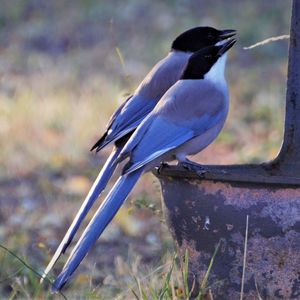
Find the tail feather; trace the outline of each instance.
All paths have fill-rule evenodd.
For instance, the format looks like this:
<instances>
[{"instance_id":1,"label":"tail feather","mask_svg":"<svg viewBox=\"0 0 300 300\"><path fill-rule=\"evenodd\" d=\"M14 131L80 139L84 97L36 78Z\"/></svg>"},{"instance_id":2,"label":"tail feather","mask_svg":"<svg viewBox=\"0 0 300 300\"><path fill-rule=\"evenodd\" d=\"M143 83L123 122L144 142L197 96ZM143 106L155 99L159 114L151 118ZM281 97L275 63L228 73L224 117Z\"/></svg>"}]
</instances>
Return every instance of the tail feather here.
<instances>
[{"instance_id":1,"label":"tail feather","mask_svg":"<svg viewBox=\"0 0 300 300\"><path fill-rule=\"evenodd\" d=\"M42 278L41 283L43 280L53 267L56 262L59 258L66 250L74 237L82 222L86 216L93 204L97 199L106 186L116 167L116 164L114 164L115 159L117 158L122 148L117 146L113 151L100 172L78 212L67 232L48 265L45 270Z\"/></svg>"},{"instance_id":2,"label":"tail feather","mask_svg":"<svg viewBox=\"0 0 300 300\"><path fill-rule=\"evenodd\" d=\"M143 168L129 174L126 174L120 177L100 207L77 243L64 267L62 271L54 282L52 288L53 291L58 291L64 286L72 274L102 233L113 218L127 197L137 181L143 172Z\"/></svg>"}]
</instances>

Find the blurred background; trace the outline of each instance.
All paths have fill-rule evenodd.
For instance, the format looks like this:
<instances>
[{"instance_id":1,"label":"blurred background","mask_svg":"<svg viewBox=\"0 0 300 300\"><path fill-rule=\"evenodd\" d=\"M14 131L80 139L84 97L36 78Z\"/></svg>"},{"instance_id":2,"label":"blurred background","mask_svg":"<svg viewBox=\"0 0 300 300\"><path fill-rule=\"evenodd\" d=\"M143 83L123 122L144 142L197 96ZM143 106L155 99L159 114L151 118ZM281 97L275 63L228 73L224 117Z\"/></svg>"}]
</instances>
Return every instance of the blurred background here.
<instances>
[{"instance_id":1,"label":"blurred background","mask_svg":"<svg viewBox=\"0 0 300 300\"><path fill-rule=\"evenodd\" d=\"M194 159L202 163L224 164L262 161L273 158L279 150L283 134L283 127L288 44L287 39L249 50L243 48L266 38L289 33L291 0L258 1L212 0L184 1L180 0L158 1L151 0L136 1L54 0L50 1L30 0L0 0L0 220L0 243L13 251L41 273L64 234L102 165L108 153L94 154L88 151L101 135L111 114L134 89L156 62L166 55L174 38L186 29L201 25L238 29L238 42L230 53L227 68L227 76L230 86L231 109L225 128L216 142ZM102 299L133 298L128 286L135 283L132 278L139 278L143 284L157 281L174 252L174 245L164 222L161 210L159 184L153 175L147 173L138 184L127 203L80 268L76 277L65 291L67 296L97 297ZM0 298L50 298L47 287L40 287L36 276L13 257L0 249ZM63 258L56 271L62 267Z\"/></svg>"}]
</instances>

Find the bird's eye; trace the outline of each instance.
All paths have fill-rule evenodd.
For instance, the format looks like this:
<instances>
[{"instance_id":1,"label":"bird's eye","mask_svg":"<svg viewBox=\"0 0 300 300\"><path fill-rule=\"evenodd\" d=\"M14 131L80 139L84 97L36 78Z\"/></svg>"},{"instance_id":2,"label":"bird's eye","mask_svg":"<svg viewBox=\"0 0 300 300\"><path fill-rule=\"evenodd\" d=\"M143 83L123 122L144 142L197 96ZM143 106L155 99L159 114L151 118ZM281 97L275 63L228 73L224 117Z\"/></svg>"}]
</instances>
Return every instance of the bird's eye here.
<instances>
[{"instance_id":1,"label":"bird's eye","mask_svg":"<svg viewBox=\"0 0 300 300\"><path fill-rule=\"evenodd\" d=\"M204 57L207 59L209 59L213 56L209 55L206 55Z\"/></svg>"}]
</instances>

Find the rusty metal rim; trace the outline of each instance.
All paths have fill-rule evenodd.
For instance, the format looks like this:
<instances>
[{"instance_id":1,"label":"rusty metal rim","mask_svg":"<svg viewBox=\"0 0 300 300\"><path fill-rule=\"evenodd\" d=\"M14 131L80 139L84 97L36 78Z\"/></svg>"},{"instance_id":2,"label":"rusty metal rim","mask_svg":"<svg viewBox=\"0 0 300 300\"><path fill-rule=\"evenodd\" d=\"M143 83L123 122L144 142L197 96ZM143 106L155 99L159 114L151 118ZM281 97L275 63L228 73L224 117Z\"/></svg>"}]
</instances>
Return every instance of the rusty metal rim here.
<instances>
[{"instance_id":1,"label":"rusty metal rim","mask_svg":"<svg viewBox=\"0 0 300 300\"><path fill-rule=\"evenodd\" d=\"M271 162L269 163L237 165L206 165L192 166L190 170L188 170L182 166L164 165L161 167L154 170L154 175L159 178L168 177L192 179L217 181L243 183L281 185L299 187L300 185L300 177L288 176L276 169L274 170L275 165Z\"/></svg>"}]
</instances>

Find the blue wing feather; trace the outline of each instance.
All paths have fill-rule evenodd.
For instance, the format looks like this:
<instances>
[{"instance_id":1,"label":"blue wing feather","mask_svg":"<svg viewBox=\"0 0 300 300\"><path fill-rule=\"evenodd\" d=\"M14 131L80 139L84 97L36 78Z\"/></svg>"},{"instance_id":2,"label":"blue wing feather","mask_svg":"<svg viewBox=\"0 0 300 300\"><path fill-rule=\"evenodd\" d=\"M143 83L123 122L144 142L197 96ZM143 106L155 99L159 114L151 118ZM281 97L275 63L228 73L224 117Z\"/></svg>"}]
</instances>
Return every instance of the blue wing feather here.
<instances>
[{"instance_id":1,"label":"blue wing feather","mask_svg":"<svg viewBox=\"0 0 300 300\"><path fill-rule=\"evenodd\" d=\"M189 126L188 122L183 126L170 121L161 117L149 115L138 128L124 147L119 157L125 157L126 155L130 155L130 161L124 170L124 173L132 172L145 165L151 161L169 151L178 147L202 132L206 131L208 126L215 124L215 118L204 115L196 121L197 123L197 128L201 128L196 132L193 130L193 126ZM189 123L194 122L191 119Z\"/></svg>"},{"instance_id":2,"label":"blue wing feather","mask_svg":"<svg viewBox=\"0 0 300 300\"><path fill-rule=\"evenodd\" d=\"M153 100L145 99L139 96L133 96L123 108L119 115L115 119L110 127L106 138L104 142L109 143L118 139L136 128L143 120L154 108L157 102Z\"/></svg>"}]
</instances>

